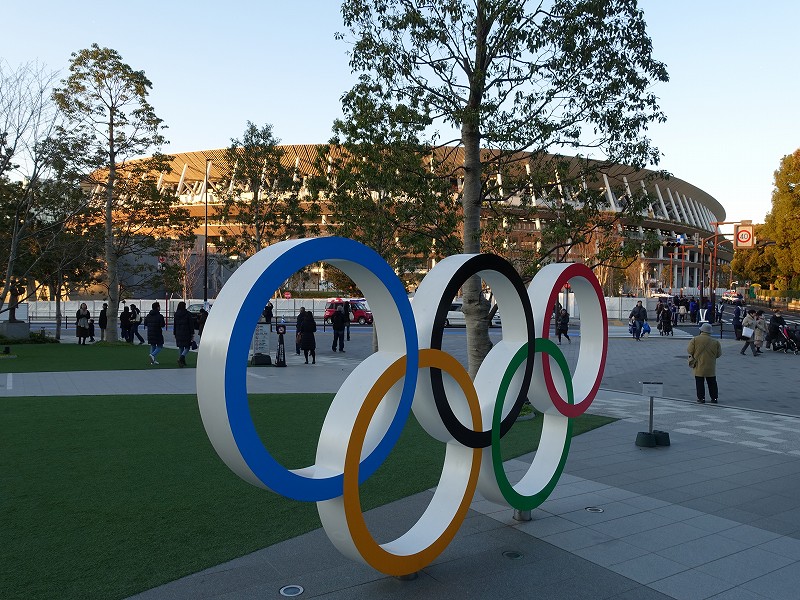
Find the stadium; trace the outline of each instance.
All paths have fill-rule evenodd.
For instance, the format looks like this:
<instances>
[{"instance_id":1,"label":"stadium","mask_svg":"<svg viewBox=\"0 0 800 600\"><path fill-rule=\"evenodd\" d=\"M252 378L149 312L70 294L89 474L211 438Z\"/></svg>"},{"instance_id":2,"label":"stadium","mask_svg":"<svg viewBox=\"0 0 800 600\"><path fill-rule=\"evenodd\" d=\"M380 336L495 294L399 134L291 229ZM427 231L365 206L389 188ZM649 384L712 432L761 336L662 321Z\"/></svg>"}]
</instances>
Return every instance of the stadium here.
<instances>
[{"instance_id":1,"label":"stadium","mask_svg":"<svg viewBox=\"0 0 800 600\"><path fill-rule=\"evenodd\" d=\"M717 287L728 287L726 266L734 256L732 246L720 243L712 254L707 248L701 261L701 242L712 238L718 232L716 224L725 221L725 209L717 199L690 183L673 176L667 177L648 169L636 170L624 165L609 165L598 172L592 185L604 194L604 211L621 212L627 199L635 193L644 193L647 197L647 206L639 224L633 225L623 218L620 222L628 238L654 236L663 243L656 251L642 255L637 264L637 281L625 285L641 295L658 290L675 294L698 295L700 285L708 286L711 261L716 261ZM158 184L161 191L174 195L178 204L204 220L207 213L208 250L212 266L209 271L209 294L213 297L230 273L222 261L215 260L215 247L226 228L230 233L232 226L220 222L216 215L221 204L219 183L229 175L231 167L226 159L226 149L173 154L170 172L159 174ZM312 145L284 145L280 147L284 166L293 170L302 194L306 179L314 172L322 146ZM548 211L543 208L532 219L519 221L514 227L527 230L534 240L537 232L547 227ZM570 191L567 186L558 185L549 190L533 190L528 202L534 204L555 193L565 202L569 201ZM317 270L308 284L313 290L324 283L324 273ZM521 204L521 199L513 195L502 200L510 211ZM204 222L196 231L200 241L197 248L202 252L206 226ZM449 158L455 164L462 158L459 148L449 148ZM323 207L318 224L323 235L328 218ZM581 260L579 256L567 255L559 258L565 261ZM456 178L451 182L455 190L462 182ZM502 181L498 174L497 188L502 189ZM483 219L497 218L487 212ZM610 291L609 295L620 293L622 289ZM706 277L701 280L701 268Z\"/></svg>"}]
</instances>

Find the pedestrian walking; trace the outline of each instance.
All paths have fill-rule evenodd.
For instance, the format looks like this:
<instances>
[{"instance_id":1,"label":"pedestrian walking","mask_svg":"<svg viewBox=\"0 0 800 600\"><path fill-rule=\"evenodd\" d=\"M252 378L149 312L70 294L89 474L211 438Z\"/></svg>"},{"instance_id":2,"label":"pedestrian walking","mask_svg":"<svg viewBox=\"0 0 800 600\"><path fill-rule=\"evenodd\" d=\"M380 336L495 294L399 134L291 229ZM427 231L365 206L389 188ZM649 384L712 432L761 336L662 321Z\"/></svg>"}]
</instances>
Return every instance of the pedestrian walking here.
<instances>
[{"instance_id":1,"label":"pedestrian walking","mask_svg":"<svg viewBox=\"0 0 800 600\"><path fill-rule=\"evenodd\" d=\"M679 308L678 310L679 316L679 320L681 323L685 322L686 317L688 310L686 305L682 303Z\"/></svg>"},{"instance_id":2,"label":"pedestrian walking","mask_svg":"<svg viewBox=\"0 0 800 600\"><path fill-rule=\"evenodd\" d=\"M151 364L156 365L160 364L155 358L163 348L164 343L163 330L166 325L164 317L160 312L160 303L154 302L151 310L145 318L144 323L147 334L147 340L150 345L149 359Z\"/></svg>"},{"instance_id":3,"label":"pedestrian walking","mask_svg":"<svg viewBox=\"0 0 800 600\"><path fill-rule=\"evenodd\" d=\"M761 347L767 337L768 329L767 323L764 317L764 311L759 309L756 313L756 317L754 343L757 354L762 354Z\"/></svg>"},{"instance_id":4,"label":"pedestrian walking","mask_svg":"<svg viewBox=\"0 0 800 600\"><path fill-rule=\"evenodd\" d=\"M99 314L98 323L100 330L100 341L105 341L106 331L108 322L107 315L108 304L103 302L103 306Z\"/></svg>"},{"instance_id":5,"label":"pedestrian walking","mask_svg":"<svg viewBox=\"0 0 800 600\"><path fill-rule=\"evenodd\" d=\"M633 338L640 342L643 324L647 321L647 309L642 305L642 301L640 300L630 313L629 318L633 324Z\"/></svg>"},{"instance_id":6,"label":"pedestrian walking","mask_svg":"<svg viewBox=\"0 0 800 600\"><path fill-rule=\"evenodd\" d=\"M732 323L734 331L735 337L737 341L742 339L742 333L743 309L740 301L737 300L734 307Z\"/></svg>"},{"instance_id":7,"label":"pedestrian walking","mask_svg":"<svg viewBox=\"0 0 800 600\"><path fill-rule=\"evenodd\" d=\"M181 368L186 366L186 356L189 352L194 335L194 329L191 315L187 309L185 301L179 302L173 317L173 332L179 352L178 364Z\"/></svg>"},{"instance_id":8,"label":"pedestrian walking","mask_svg":"<svg viewBox=\"0 0 800 600\"><path fill-rule=\"evenodd\" d=\"M76 312L76 335L79 345L86 345L86 340L89 336L89 324L90 314L86 303L81 303L79 308Z\"/></svg>"},{"instance_id":9,"label":"pedestrian walking","mask_svg":"<svg viewBox=\"0 0 800 600\"><path fill-rule=\"evenodd\" d=\"M339 305L334 313L331 317L331 321L333 333L332 351L337 352L337 339L339 352L345 352L344 347L344 339L346 324L348 318L343 306Z\"/></svg>"},{"instance_id":10,"label":"pedestrian walking","mask_svg":"<svg viewBox=\"0 0 800 600\"><path fill-rule=\"evenodd\" d=\"M698 319L699 305L697 301L692 297L689 302L689 310L691 323L696 323Z\"/></svg>"},{"instance_id":11,"label":"pedestrian walking","mask_svg":"<svg viewBox=\"0 0 800 600\"><path fill-rule=\"evenodd\" d=\"M315 364L315 354L316 344L315 337L316 325L312 311L306 311L302 322L300 326L301 338L300 345L305 357L305 364L308 364L309 352L312 358L312 364Z\"/></svg>"},{"instance_id":12,"label":"pedestrian walking","mask_svg":"<svg viewBox=\"0 0 800 600\"><path fill-rule=\"evenodd\" d=\"M123 311L120 316L120 320L121 338L125 341L129 341L131 321L131 313L129 307L125 306Z\"/></svg>"},{"instance_id":13,"label":"pedestrian walking","mask_svg":"<svg viewBox=\"0 0 800 600\"><path fill-rule=\"evenodd\" d=\"M296 318L296 355L300 355L301 351L301 339L302 335L301 330L301 326L305 318L306 310L302 305Z\"/></svg>"},{"instance_id":14,"label":"pedestrian walking","mask_svg":"<svg viewBox=\"0 0 800 600\"><path fill-rule=\"evenodd\" d=\"M664 310L661 314L661 319L658 325L658 327L662 336L669 335L673 335L673 315L670 310Z\"/></svg>"},{"instance_id":15,"label":"pedestrian walking","mask_svg":"<svg viewBox=\"0 0 800 600\"><path fill-rule=\"evenodd\" d=\"M556 333L558 337L558 344L561 345L561 340L562 334L567 340L571 345L571 340L568 334L569 320L569 315L566 309L562 309L558 317L556 325Z\"/></svg>"},{"instance_id":16,"label":"pedestrian walking","mask_svg":"<svg viewBox=\"0 0 800 600\"><path fill-rule=\"evenodd\" d=\"M753 356L757 356L758 354L754 341L754 337L756 326L755 310L750 308L747 312L747 316L743 319L742 324L743 329L741 338L747 341L739 353L744 355L748 347L752 349Z\"/></svg>"},{"instance_id":17,"label":"pedestrian walking","mask_svg":"<svg viewBox=\"0 0 800 600\"><path fill-rule=\"evenodd\" d=\"M768 332L766 338L766 346L769 350L771 344L776 340L781 340L782 336L780 332L782 327L786 326L786 321L782 316L780 310L776 309L770 319L768 327Z\"/></svg>"},{"instance_id":18,"label":"pedestrian walking","mask_svg":"<svg viewBox=\"0 0 800 600\"><path fill-rule=\"evenodd\" d=\"M208 312L205 307L201 307L198 313L197 324L198 322L198 336L202 337L204 327L208 316Z\"/></svg>"},{"instance_id":19,"label":"pedestrian walking","mask_svg":"<svg viewBox=\"0 0 800 600\"><path fill-rule=\"evenodd\" d=\"M722 354L721 345L719 341L711 337L712 327L709 323L703 323L700 327L700 333L690 341L687 349L690 359L690 363L695 379L697 399L697 403L705 404L705 388L707 383L711 403L718 403L718 386L716 376L716 361Z\"/></svg>"},{"instance_id":20,"label":"pedestrian walking","mask_svg":"<svg viewBox=\"0 0 800 600\"><path fill-rule=\"evenodd\" d=\"M270 302L268 302L263 311L262 316L264 317L265 321L269 326L269 331L272 331L272 324L274 308L273 304Z\"/></svg>"},{"instance_id":21,"label":"pedestrian walking","mask_svg":"<svg viewBox=\"0 0 800 600\"><path fill-rule=\"evenodd\" d=\"M88 319L88 325L89 341L93 343L95 342L95 323L93 318Z\"/></svg>"},{"instance_id":22,"label":"pedestrian walking","mask_svg":"<svg viewBox=\"0 0 800 600\"><path fill-rule=\"evenodd\" d=\"M139 327L142 322L141 310L133 303L130 308L131 313L128 343L133 343L134 337L138 338L138 345L143 345L145 341L139 332Z\"/></svg>"}]
</instances>

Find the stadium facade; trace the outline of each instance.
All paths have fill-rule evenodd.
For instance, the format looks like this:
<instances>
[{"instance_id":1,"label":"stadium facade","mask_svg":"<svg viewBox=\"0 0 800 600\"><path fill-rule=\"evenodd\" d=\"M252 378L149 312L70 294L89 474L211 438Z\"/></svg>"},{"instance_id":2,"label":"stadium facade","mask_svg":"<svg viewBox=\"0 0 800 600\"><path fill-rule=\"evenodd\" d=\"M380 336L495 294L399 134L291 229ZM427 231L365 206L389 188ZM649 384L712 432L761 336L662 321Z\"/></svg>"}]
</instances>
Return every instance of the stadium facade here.
<instances>
[{"instance_id":1,"label":"stadium facade","mask_svg":"<svg viewBox=\"0 0 800 600\"><path fill-rule=\"evenodd\" d=\"M640 262L642 288L697 295L700 284L707 287L711 261L715 259L717 273L726 273L724 266L732 260L733 248L721 243L712 257L707 249L701 261L700 242L718 233L717 223L725 221L725 210L719 201L701 189L676 177L665 178L658 173L647 169L636 170L624 165L613 165L602 170L595 181L605 198L604 211L622 212L626 199L637 193L645 193L649 202L642 214L642 222L635 225L623 219L620 226L628 229L627 237L644 239L648 233L654 235L664 243L656 252L643 256ZM231 230L230 223L224 225L215 216L220 204L218 185L230 172L225 149L173 154L170 173L159 174L159 188L175 196L181 206L188 208L193 215L203 217L208 206L208 243L211 256L223 230ZM286 167L294 169L296 181L303 185L307 177L314 172L321 146L315 145L282 145L283 161ZM230 273L221 262L214 262L210 273L209 292L213 296ZM536 232L547 226L547 210L542 210L536 217L520 225ZM522 203L520 198L512 196L504 200L510 209ZM460 149L448 149L451 161L459 161ZM323 211L319 224L324 235L328 215ZM205 229L204 223L196 232L202 242ZM558 193L568 199L570 191L559 188ZM537 203L537 196L534 192L527 202ZM726 286L728 281L718 280L720 286ZM457 186L462 182L455 180L452 185ZM498 175L498 187L503 185ZM701 269L705 276L701 283ZM567 255L564 260L574 259Z\"/></svg>"}]
</instances>

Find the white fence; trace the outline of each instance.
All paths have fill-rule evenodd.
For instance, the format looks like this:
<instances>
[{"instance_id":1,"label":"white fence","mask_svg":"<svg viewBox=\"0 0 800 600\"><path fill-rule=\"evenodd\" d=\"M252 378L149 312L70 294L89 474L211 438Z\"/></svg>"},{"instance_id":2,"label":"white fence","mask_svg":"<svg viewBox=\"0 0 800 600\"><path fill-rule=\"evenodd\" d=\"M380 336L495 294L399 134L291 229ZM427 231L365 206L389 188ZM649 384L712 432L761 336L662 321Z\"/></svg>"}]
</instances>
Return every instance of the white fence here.
<instances>
[{"instance_id":1,"label":"white fence","mask_svg":"<svg viewBox=\"0 0 800 600\"><path fill-rule=\"evenodd\" d=\"M267 299L274 304L273 314L276 322L294 323L301 307L312 311L317 321L321 323L327 299L294 298L290 299ZM631 310L640 299L651 317L655 318L655 309L659 298L617 297L605 297L608 319L627 320ZM20 304L16 311L16 318L33 323L55 322L55 301L37 301ZM61 303L62 316L65 320L63 324L68 326L74 322L76 313L81 303L86 302L91 316L97 319L104 302L100 299L86 301L66 301ZM145 315L150 311L152 303L158 301L167 319L172 315L181 299L135 299L126 301L127 305L135 304ZM559 301L573 319L580 319L580 307L574 293L560 292ZM188 299L187 305L203 303L203 299ZM0 315L0 320L7 320L9 314L5 312Z\"/></svg>"},{"instance_id":2,"label":"white fence","mask_svg":"<svg viewBox=\"0 0 800 600\"><path fill-rule=\"evenodd\" d=\"M322 320L327 299L299 299L270 299L274 307L273 314L278 323L282 318L288 323L294 323L301 307L312 311L318 321ZM56 301L35 301L20 304L16 311L16 319L37 323L56 322ZM97 320L104 304L104 300L61 301L61 313L65 326L74 323L75 316L81 304L85 302L91 316ZM168 318L172 315L181 299L131 299L120 305L120 312L124 306L136 305L145 316L150 310L153 302L159 302L161 306L161 311ZM204 303L202 299L188 299L187 305ZM0 320L7 320L9 314L5 312L0 315ZM208 302L213 305L213 299Z\"/></svg>"}]
</instances>

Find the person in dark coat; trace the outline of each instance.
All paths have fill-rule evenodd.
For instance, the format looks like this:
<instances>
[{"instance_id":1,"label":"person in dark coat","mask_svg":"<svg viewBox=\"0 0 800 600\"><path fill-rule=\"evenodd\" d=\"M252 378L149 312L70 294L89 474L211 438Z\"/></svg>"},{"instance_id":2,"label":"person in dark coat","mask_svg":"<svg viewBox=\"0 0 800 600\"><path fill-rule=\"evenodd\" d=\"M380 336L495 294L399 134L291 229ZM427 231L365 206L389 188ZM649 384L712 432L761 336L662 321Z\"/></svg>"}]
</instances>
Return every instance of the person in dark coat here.
<instances>
[{"instance_id":1,"label":"person in dark coat","mask_svg":"<svg viewBox=\"0 0 800 600\"><path fill-rule=\"evenodd\" d=\"M671 311L669 308L665 308L661 313L660 320L658 324L658 328L662 336L667 335L673 335L673 316Z\"/></svg>"},{"instance_id":2,"label":"person in dark coat","mask_svg":"<svg viewBox=\"0 0 800 600\"><path fill-rule=\"evenodd\" d=\"M345 352L344 347L344 337L347 318L343 305L339 305L334 313L331 317L331 321L333 333L332 351L337 352L337 340L338 342L338 350L341 352Z\"/></svg>"},{"instance_id":3,"label":"person in dark coat","mask_svg":"<svg viewBox=\"0 0 800 600\"><path fill-rule=\"evenodd\" d=\"M124 341L129 341L130 329L130 325L131 315L129 307L125 306L123 311L120 316L120 320L121 336Z\"/></svg>"},{"instance_id":4,"label":"person in dark coat","mask_svg":"<svg viewBox=\"0 0 800 600\"><path fill-rule=\"evenodd\" d=\"M743 312L741 302L737 300L735 304L733 315L733 326L736 340L742 340L743 318Z\"/></svg>"},{"instance_id":5,"label":"person in dark coat","mask_svg":"<svg viewBox=\"0 0 800 600\"><path fill-rule=\"evenodd\" d=\"M156 357L163 348L164 341L163 330L166 325L164 317L160 312L160 305L157 301L152 304L152 309L144 319L144 323L147 333L147 340L151 348L149 355L150 363L155 365L159 364Z\"/></svg>"},{"instance_id":6,"label":"person in dark coat","mask_svg":"<svg viewBox=\"0 0 800 600\"><path fill-rule=\"evenodd\" d=\"M192 340L194 336L194 329L191 315L187 309L185 301L180 301L173 316L173 333L175 337L176 344L180 352L178 360L179 367L186 367L186 356L190 349Z\"/></svg>"},{"instance_id":7,"label":"person in dark coat","mask_svg":"<svg viewBox=\"0 0 800 600\"><path fill-rule=\"evenodd\" d=\"M635 340L639 341L641 336L643 324L647 321L647 309L642 305L642 301L638 301L636 306L632 310L629 315L629 319L633 324L633 335Z\"/></svg>"},{"instance_id":8,"label":"person in dark coat","mask_svg":"<svg viewBox=\"0 0 800 600\"><path fill-rule=\"evenodd\" d=\"M86 340L89 335L89 325L90 313L88 310L86 303L81 303L76 315L76 335L79 345L86 345Z\"/></svg>"},{"instance_id":9,"label":"person in dark coat","mask_svg":"<svg viewBox=\"0 0 800 600\"><path fill-rule=\"evenodd\" d=\"M558 316L556 324L556 333L558 337L558 342L560 346L561 342L561 336L565 336L567 340L571 345L571 340L568 334L569 320L569 315L566 309L561 309L560 313Z\"/></svg>"},{"instance_id":10,"label":"person in dark coat","mask_svg":"<svg viewBox=\"0 0 800 600\"><path fill-rule=\"evenodd\" d=\"M139 326L142 322L141 310L133 303L130 308L131 312L130 325L128 339L129 343L133 343L134 337L138 338L140 345L144 344L144 340L138 330Z\"/></svg>"},{"instance_id":11,"label":"person in dark coat","mask_svg":"<svg viewBox=\"0 0 800 600\"><path fill-rule=\"evenodd\" d=\"M315 354L316 344L315 337L316 325L312 311L306 311L304 318L300 326L301 337L300 346L304 353L305 359L305 364L308 364L308 357L310 352L312 359L312 364L315 364Z\"/></svg>"},{"instance_id":12,"label":"person in dark coat","mask_svg":"<svg viewBox=\"0 0 800 600\"><path fill-rule=\"evenodd\" d=\"M197 320L198 326L198 335L202 337L203 330L208 316L208 311L203 306L199 311Z\"/></svg>"},{"instance_id":13,"label":"person in dark coat","mask_svg":"<svg viewBox=\"0 0 800 600\"><path fill-rule=\"evenodd\" d=\"M271 302L268 302L262 314L266 322L269 326L269 331L272 331L272 324L274 308Z\"/></svg>"},{"instance_id":14,"label":"person in dark coat","mask_svg":"<svg viewBox=\"0 0 800 600\"><path fill-rule=\"evenodd\" d=\"M301 326L304 320L306 312L305 308L301 306L298 314L296 320L296 355L300 355L301 351Z\"/></svg>"},{"instance_id":15,"label":"person in dark coat","mask_svg":"<svg viewBox=\"0 0 800 600\"><path fill-rule=\"evenodd\" d=\"M104 341L108 322L107 315L108 304L104 303L99 315L98 321L98 325L100 329L100 341Z\"/></svg>"}]
</instances>

